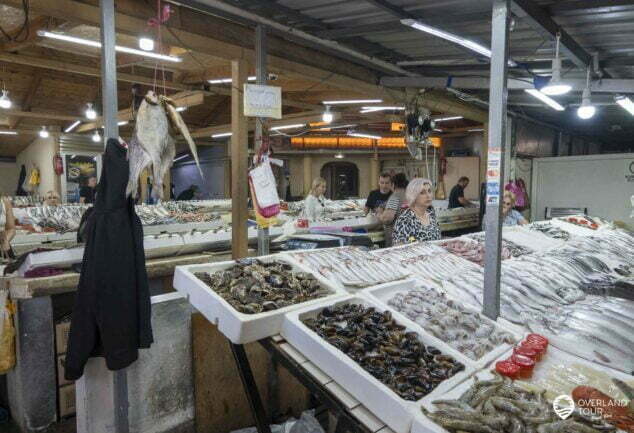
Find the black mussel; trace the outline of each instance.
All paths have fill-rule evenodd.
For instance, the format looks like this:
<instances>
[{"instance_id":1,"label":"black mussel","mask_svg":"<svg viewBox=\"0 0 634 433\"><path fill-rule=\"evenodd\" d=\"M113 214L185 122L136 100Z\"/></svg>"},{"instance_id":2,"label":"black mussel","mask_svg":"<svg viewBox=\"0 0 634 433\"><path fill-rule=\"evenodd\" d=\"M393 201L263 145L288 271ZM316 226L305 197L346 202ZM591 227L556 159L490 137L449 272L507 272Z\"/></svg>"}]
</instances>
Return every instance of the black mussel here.
<instances>
[{"instance_id":1,"label":"black mussel","mask_svg":"<svg viewBox=\"0 0 634 433\"><path fill-rule=\"evenodd\" d=\"M440 355L441 353L441 351L436 348L432 346L427 346L427 352L433 355Z\"/></svg>"},{"instance_id":2,"label":"black mussel","mask_svg":"<svg viewBox=\"0 0 634 433\"><path fill-rule=\"evenodd\" d=\"M464 370L465 368L464 364L463 364L459 362L455 362L454 366L451 369L451 374L454 375Z\"/></svg>"}]
</instances>

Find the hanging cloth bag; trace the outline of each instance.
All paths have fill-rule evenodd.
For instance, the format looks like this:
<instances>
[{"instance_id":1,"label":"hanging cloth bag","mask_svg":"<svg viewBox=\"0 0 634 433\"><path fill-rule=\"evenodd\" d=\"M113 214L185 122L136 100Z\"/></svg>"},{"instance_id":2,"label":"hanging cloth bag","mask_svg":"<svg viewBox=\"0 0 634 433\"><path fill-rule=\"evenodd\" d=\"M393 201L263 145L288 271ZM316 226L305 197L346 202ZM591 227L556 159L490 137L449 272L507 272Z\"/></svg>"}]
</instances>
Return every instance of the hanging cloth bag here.
<instances>
[{"instance_id":1,"label":"hanging cloth bag","mask_svg":"<svg viewBox=\"0 0 634 433\"><path fill-rule=\"evenodd\" d=\"M253 196L254 209L263 217L268 218L278 215L280 212L280 203L275 180L268 158L263 158L261 163L254 168L249 173L249 181Z\"/></svg>"}]
</instances>

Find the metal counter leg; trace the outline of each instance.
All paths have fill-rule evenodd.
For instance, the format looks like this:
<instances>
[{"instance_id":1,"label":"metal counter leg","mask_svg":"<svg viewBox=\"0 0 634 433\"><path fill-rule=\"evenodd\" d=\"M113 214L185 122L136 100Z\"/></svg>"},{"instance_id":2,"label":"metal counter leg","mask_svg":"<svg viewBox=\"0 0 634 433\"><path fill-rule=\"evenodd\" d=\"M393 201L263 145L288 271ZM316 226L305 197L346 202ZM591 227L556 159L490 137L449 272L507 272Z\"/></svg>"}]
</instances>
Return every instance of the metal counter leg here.
<instances>
[{"instance_id":1,"label":"metal counter leg","mask_svg":"<svg viewBox=\"0 0 634 433\"><path fill-rule=\"evenodd\" d=\"M263 406L253 374L243 345L238 345L230 343L231 348L237 365L240 376L252 413L254 417L258 433L271 433L267 417L265 412Z\"/></svg>"}]
</instances>

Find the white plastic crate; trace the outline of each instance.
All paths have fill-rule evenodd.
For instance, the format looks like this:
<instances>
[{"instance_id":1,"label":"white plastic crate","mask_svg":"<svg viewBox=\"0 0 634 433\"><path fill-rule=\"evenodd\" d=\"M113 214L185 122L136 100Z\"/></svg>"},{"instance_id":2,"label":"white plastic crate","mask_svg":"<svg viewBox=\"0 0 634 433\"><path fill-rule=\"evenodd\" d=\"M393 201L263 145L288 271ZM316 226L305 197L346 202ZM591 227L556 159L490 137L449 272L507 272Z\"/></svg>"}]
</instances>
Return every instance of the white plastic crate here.
<instances>
[{"instance_id":1,"label":"white plastic crate","mask_svg":"<svg viewBox=\"0 0 634 433\"><path fill-rule=\"evenodd\" d=\"M274 310L255 314L245 314L238 311L193 274L199 272L207 272L212 273L230 268L234 265L236 261L229 261L206 264L182 266L175 267L174 280L174 288L188 297L190 303L212 323L218 326L219 331L235 344L244 344L256 341L279 333L284 319L284 314L299 308L326 300L332 301L346 295L346 292L329 283L325 278L312 272L289 260L282 254L259 257L258 259L267 263L278 261L290 264L295 272L307 272L314 276L322 285L333 293L324 297Z\"/></svg>"},{"instance_id":2,"label":"white plastic crate","mask_svg":"<svg viewBox=\"0 0 634 433\"><path fill-rule=\"evenodd\" d=\"M404 314L399 312L388 304L389 300L399 293L406 293L417 288L421 283L445 293L446 293L442 288L430 281L423 281L410 279L408 280L385 284L364 290L361 296L367 296L380 302L385 308L391 310L395 316L397 315L408 321L422 333L428 334L432 338L441 341L410 319ZM460 361L478 370L486 367L503 354L513 347L506 343L496 347L478 360L474 360L458 352L461 357ZM447 295L447 299L461 303L468 310L479 313L484 321L490 324L500 331L510 332L518 342L522 339L523 333L517 333L515 329L509 328L500 323L491 320L485 316L479 311L471 306L456 299L451 296ZM452 347L443 341L443 346Z\"/></svg>"},{"instance_id":3,"label":"white plastic crate","mask_svg":"<svg viewBox=\"0 0 634 433\"><path fill-rule=\"evenodd\" d=\"M303 324L302 320L316 316L326 307L350 303L376 308L379 311L385 311L384 307L377 302L361 296L351 296L334 301L326 301L286 314L281 333L284 338L308 359L315 364L397 433L409 433L414 415L419 412L422 401L435 400L465 380L476 371L469 365L465 363L465 370L446 380L424 398L415 402L404 400L388 387L370 374L345 354L327 342ZM408 331L416 332L424 344L437 347L444 354L452 356L458 360L464 358L459 353L428 335L421 333L419 328L415 328L399 317L395 317L396 321L406 327Z\"/></svg>"}]
</instances>

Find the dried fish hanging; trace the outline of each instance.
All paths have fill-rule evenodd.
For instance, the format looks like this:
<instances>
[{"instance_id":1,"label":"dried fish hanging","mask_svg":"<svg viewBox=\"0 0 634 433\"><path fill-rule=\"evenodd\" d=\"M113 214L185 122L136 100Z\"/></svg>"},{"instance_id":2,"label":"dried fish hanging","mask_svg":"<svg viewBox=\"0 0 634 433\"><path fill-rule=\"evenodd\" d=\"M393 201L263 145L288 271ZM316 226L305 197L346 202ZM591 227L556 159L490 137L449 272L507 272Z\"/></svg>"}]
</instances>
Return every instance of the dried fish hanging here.
<instances>
[{"instance_id":1,"label":"dried fish hanging","mask_svg":"<svg viewBox=\"0 0 634 433\"><path fill-rule=\"evenodd\" d=\"M129 180L126 190L126 195L136 198L139 177L144 168L152 164L153 182L152 197L156 199L163 198L163 178L173 164L175 153L175 140L169 130L177 131L184 137L188 144L201 176L203 177L195 144L183 119L176 109L174 101L166 96L164 67L157 61L155 69L153 90L147 92L136 113L135 129L129 144L129 159L130 173ZM148 25L157 27L158 50L161 51L161 24L167 21L170 15L170 8L167 4L161 10L161 1L157 0L157 18L149 20ZM157 74L160 66L163 77L163 95L157 95ZM135 101L133 97L133 110Z\"/></svg>"}]
</instances>

